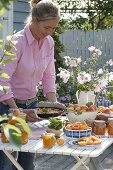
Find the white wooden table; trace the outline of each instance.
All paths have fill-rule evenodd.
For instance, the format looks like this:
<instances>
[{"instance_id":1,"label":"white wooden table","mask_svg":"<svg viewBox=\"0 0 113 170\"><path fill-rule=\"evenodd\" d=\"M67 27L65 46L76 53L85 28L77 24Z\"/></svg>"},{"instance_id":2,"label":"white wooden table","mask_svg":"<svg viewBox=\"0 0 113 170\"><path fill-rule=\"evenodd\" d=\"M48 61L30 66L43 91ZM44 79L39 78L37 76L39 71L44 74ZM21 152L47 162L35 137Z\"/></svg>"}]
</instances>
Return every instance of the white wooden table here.
<instances>
[{"instance_id":1,"label":"white wooden table","mask_svg":"<svg viewBox=\"0 0 113 170\"><path fill-rule=\"evenodd\" d=\"M86 160L91 158L92 157L97 157L105 151L113 142L113 138L109 138L105 137L107 138L101 138L102 142L102 144L98 147L81 147L69 145L69 140L66 139L65 144L66 145L60 146L56 144L53 148L49 149L47 149L43 148L43 145L42 140L29 140L29 142L25 145L24 145L20 148L17 147L12 144L3 144L0 140L0 150L3 150L4 152L12 162L17 168L19 170L23 170L23 169L13 157L10 152L11 151L15 151L37 153L51 154L68 155L74 156L74 157L77 161L77 162L73 167L71 170L75 170L76 169L82 165L84 166L84 168L88 170L89 168L84 163ZM65 135L63 135L64 137L65 139Z\"/></svg>"}]
</instances>

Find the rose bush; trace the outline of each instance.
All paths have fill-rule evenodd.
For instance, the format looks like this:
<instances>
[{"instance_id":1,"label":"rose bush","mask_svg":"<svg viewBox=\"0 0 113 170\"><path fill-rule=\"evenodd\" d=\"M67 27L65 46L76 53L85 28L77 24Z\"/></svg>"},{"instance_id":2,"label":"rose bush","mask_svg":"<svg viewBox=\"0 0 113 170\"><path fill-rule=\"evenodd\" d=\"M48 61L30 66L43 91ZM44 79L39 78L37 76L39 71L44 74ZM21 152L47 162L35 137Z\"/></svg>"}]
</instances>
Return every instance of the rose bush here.
<instances>
[{"instance_id":1,"label":"rose bush","mask_svg":"<svg viewBox=\"0 0 113 170\"><path fill-rule=\"evenodd\" d=\"M93 46L92 46L88 48L88 49L91 55L84 61L80 58L82 57L73 58L69 56L65 56L64 59L64 68L59 68L59 73L56 75L60 77L60 80L58 84L57 85L58 93L61 97L63 93L67 96L67 95L71 97L70 101L76 102L75 97L76 99L75 94L77 90L82 91L88 91L92 90L96 93L100 92L100 91L108 85L108 83L113 81L113 72L110 71L113 69L113 60L111 59L105 63L104 63L102 67L99 67L99 61L102 53L101 50ZM65 91L62 93L63 89Z\"/></svg>"}]
</instances>

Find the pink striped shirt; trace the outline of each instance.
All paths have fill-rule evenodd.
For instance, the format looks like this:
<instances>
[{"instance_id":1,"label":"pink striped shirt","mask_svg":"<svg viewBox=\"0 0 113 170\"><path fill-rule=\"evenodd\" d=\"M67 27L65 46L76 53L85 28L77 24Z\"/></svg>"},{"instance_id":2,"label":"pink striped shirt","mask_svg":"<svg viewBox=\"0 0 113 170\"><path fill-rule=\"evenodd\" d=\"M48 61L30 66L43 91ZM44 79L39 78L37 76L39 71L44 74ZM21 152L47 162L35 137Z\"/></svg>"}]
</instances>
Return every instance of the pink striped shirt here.
<instances>
[{"instance_id":1,"label":"pink striped shirt","mask_svg":"<svg viewBox=\"0 0 113 170\"><path fill-rule=\"evenodd\" d=\"M32 98L36 96L38 89L37 90L37 85L41 80L43 87L43 91L45 95L49 92L54 92L56 91L55 86L55 75L54 54L54 42L51 36L46 37L38 43L36 39L32 36L31 32L28 26L26 26L26 27L18 33L22 35L18 37L14 36L14 39L17 40L16 49L16 60L5 65L4 71L10 76L10 79L6 80L7 79L0 78L0 85L4 85L10 87L7 94L4 94L4 93L0 91L0 101L3 101L12 97L16 98L17 99L26 100Z\"/></svg>"}]
</instances>

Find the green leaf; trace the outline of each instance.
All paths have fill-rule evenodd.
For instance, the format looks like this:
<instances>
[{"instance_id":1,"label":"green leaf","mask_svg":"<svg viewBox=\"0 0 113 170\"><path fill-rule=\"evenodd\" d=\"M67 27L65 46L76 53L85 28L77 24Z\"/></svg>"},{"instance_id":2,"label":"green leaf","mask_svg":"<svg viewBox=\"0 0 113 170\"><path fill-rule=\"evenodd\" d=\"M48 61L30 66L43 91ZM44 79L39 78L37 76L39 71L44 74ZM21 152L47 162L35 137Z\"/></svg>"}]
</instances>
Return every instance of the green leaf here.
<instances>
[{"instance_id":1,"label":"green leaf","mask_svg":"<svg viewBox=\"0 0 113 170\"><path fill-rule=\"evenodd\" d=\"M3 9L5 8L1 8L0 11L0 16L2 16L3 15L5 10Z\"/></svg>"},{"instance_id":2,"label":"green leaf","mask_svg":"<svg viewBox=\"0 0 113 170\"><path fill-rule=\"evenodd\" d=\"M30 135L32 134L31 130L25 120L19 117L14 117L16 116L12 117L12 120L15 120L20 123L24 130Z\"/></svg>"},{"instance_id":3,"label":"green leaf","mask_svg":"<svg viewBox=\"0 0 113 170\"><path fill-rule=\"evenodd\" d=\"M11 78L8 76L9 75L5 73L1 73L0 76L1 77L7 79Z\"/></svg>"},{"instance_id":4,"label":"green leaf","mask_svg":"<svg viewBox=\"0 0 113 170\"><path fill-rule=\"evenodd\" d=\"M21 134L17 133L14 129L9 129L9 141L18 147L21 147L22 143L22 138Z\"/></svg>"},{"instance_id":5,"label":"green leaf","mask_svg":"<svg viewBox=\"0 0 113 170\"><path fill-rule=\"evenodd\" d=\"M3 26L0 22L0 30L4 29L3 28Z\"/></svg>"},{"instance_id":6,"label":"green leaf","mask_svg":"<svg viewBox=\"0 0 113 170\"><path fill-rule=\"evenodd\" d=\"M0 44L0 49L3 49L3 45Z\"/></svg>"},{"instance_id":7,"label":"green leaf","mask_svg":"<svg viewBox=\"0 0 113 170\"><path fill-rule=\"evenodd\" d=\"M5 65L10 62L16 60L16 58L10 58L6 60L2 60L1 65Z\"/></svg>"},{"instance_id":8,"label":"green leaf","mask_svg":"<svg viewBox=\"0 0 113 170\"><path fill-rule=\"evenodd\" d=\"M77 111L77 114L80 115L82 114L82 111Z\"/></svg>"},{"instance_id":9,"label":"green leaf","mask_svg":"<svg viewBox=\"0 0 113 170\"><path fill-rule=\"evenodd\" d=\"M9 44L7 45L5 45L5 49L6 51L10 51L12 48L13 47Z\"/></svg>"},{"instance_id":10,"label":"green leaf","mask_svg":"<svg viewBox=\"0 0 113 170\"><path fill-rule=\"evenodd\" d=\"M7 56L16 56L16 54L11 52L9 52L5 50L4 51L4 55Z\"/></svg>"},{"instance_id":11,"label":"green leaf","mask_svg":"<svg viewBox=\"0 0 113 170\"><path fill-rule=\"evenodd\" d=\"M12 40L11 39L11 43L14 45L16 45L18 41Z\"/></svg>"},{"instance_id":12,"label":"green leaf","mask_svg":"<svg viewBox=\"0 0 113 170\"><path fill-rule=\"evenodd\" d=\"M0 122L5 121L3 120L7 120L10 119L6 116L2 117L4 116L0 116Z\"/></svg>"},{"instance_id":13,"label":"green leaf","mask_svg":"<svg viewBox=\"0 0 113 170\"><path fill-rule=\"evenodd\" d=\"M55 129L56 130L60 130L62 128L62 124L63 124L61 120L58 118L51 118L50 120L49 118L50 124L49 123L48 128Z\"/></svg>"},{"instance_id":14,"label":"green leaf","mask_svg":"<svg viewBox=\"0 0 113 170\"><path fill-rule=\"evenodd\" d=\"M85 104L87 105L85 106L89 107L94 104L92 103L94 102L89 102Z\"/></svg>"},{"instance_id":15,"label":"green leaf","mask_svg":"<svg viewBox=\"0 0 113 170\"><path fill-rule=\"evenodd\" d=\"M3 125L4 132L7 138L8 138L8 134L9 136L8 131L10 129L16 130L15 131L20 134L21 134L21 133L20 129L13 125L9 124L4 124L6 125Z\"/></svg>"},{"instance_id":16,"label":"green leaf","mask_svg":"<svg viewBox=\"0 0 113 170\"><path fill-rule=\"evenodd\" d=\"M4 93L7 93L9 89L9 86L3 86L3 89Z\"/></svg>"},{"instance_id":17,"label":"green leaf","mask_svg":"<svg viewBox=\"0 0 113 170\"><path fill-rule=\"evenodd\" d=\"M7 124L3 125L5 124L2 125L4 133L9 142L11 142L15 144L16 146L20 147L22 144L22 133L19 128L18 128L13 125L9 124Z\"/></svg>"},{"instance_id":18,"label":"green leaf","mask_svg":"<svg viewBox=\"0 0 113 170\"><path fill-rule=\"evenodd\" d=\"M5 40L4 39L0 39L0 43L3 43Z\"/></svg>"}]
</instances>

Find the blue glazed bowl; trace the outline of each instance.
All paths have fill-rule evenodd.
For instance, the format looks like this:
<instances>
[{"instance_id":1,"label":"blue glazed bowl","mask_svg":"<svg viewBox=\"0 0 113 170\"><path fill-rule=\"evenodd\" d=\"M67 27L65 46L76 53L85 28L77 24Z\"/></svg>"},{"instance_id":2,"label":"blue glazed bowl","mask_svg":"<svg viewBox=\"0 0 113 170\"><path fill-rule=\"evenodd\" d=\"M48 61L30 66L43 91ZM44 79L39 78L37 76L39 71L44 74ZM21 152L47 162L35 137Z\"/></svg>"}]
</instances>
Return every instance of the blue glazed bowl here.
<instances>
[{"instance_id":1,"label":"blue glazed bowl","mask_svg":"<svg viewBox=\"0 0 113 170\"><path fill-rule=\"evenodd\" d=\"M73 139L74 137L74 139L78 139L82 137L87 137L91 136L92 130L91 128L87 130L70 130L66 129L65 132L66 136Z\"/></svg>"}]
</instances>

